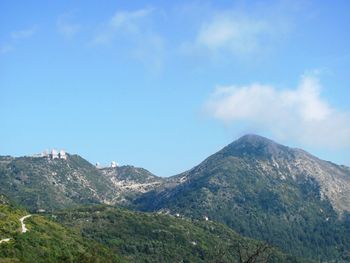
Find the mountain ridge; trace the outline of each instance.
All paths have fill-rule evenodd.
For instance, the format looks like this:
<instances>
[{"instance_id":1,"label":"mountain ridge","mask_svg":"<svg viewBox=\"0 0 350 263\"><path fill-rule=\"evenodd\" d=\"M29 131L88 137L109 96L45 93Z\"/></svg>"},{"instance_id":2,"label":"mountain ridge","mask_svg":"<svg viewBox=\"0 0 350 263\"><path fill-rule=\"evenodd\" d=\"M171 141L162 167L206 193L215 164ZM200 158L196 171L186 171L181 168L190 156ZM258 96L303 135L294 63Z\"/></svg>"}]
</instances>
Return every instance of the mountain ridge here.
<instances>
[{"instance_id":1,"label":"mountain ridge","mask_svg":"<svg viewBox=\"0 0 350 263\"><path fill-rule=\"evenodd\" d=\"M287 251L300 256L315 257L319 254L324 259L345 256L349 248L348 244L350 240L347 236L350 232L347 221L350 209L350 171L344 167L322 160L302 150L283 146L261 136L249 135L242 137L210 156L190 170L170 178L168 182L161 187L143 195L134 202L137 208L143 211L161 211L166 210L192 217L199 218L205 215L214 220L228 225L243 235L269 241Z\"/></svg>"},{"instance_id":2,"label":"mountain ridge","mask_svg":"<svg viewBox=\"0 0 350 263\"><path fill-rule=\"evenodd\" d=\"M165 178L155 176L145 169L131 166L98 169L87 161L78 156L68 154L67 160L50 160L27 157L18 158L0 157L0 191L9 195L22 205L35 210L47 204L49 210L101 203L113 205L122 205L129 208L149 212L168 212L174 215L180 214L188 218L197 219L207 217L211 220L225 224L244 236L269 242L286 252L297 256L323 260L337 259L342 260L347 259L350 248L350 169L318 158L302 150L285 146L263 137L255 135L246 135L233 142L207 158L202 162L191 169L177 175Z\"/></svg>"},{"instance_id":3,"label":"mountain ridge","mask_svg":"<svg viewBox=\"0 0 350 263\"><path fill-rule=\"evenodd\" d=\"M116 204L127 204L136 195L147 192L162 183L163 179L154 175L145 169L132 166L118 166L114 168L98 168L77 154L68 154L66 159L28 156L18 157L0 156L0 191L27 208L32 211L60 209L87 204L97 204L101 203L113 205Z\"/></svg>"}]
</instances>

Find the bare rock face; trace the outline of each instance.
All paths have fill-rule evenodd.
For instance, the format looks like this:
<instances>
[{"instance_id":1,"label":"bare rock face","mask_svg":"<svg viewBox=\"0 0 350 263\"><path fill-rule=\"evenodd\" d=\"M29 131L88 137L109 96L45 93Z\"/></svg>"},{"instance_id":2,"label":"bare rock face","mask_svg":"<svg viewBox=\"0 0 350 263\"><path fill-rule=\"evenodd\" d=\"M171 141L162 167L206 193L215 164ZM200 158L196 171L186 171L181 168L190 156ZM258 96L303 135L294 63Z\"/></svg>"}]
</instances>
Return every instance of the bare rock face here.
<instances>
[{"instance_id":1,"label":"bare rock face","mask_svg":"<svg viewBox=\"0 0 350 263\"><path fill-rule=\"evenodd\" d=\"M345 258L350 248L350 230L349 226L350 210L350 168L321 160L302 150L287 147L260 136L254 135L246 135L230 144L211 156L195 167L181 174L170 178L159 188L144 194L133 203L140 209L146 211L158 211L169 210L188 217L201 218L205 215L213 220L221 222L229 226L244 235L267 241L295 255L317 258L321 253L323 259Z\"/></svg>"},{"instance_id":2,"label":"bare rock face","mask_svg":"<svg viewBox=\"0 0 350 263\"><path fill-rule=\"evenodd\" d=\"M339 165L326 161L320 159L300 149L290 148L276 143L263 137L255 135L247 135L222 150L226 154L230 152L233 156L242 157L251 157L253 162L256 161L260 164L262 171L269 175L273 176L277 175L280 179L293 178L293 180L303 180L305 177L316 181L320 188L320 194L322 199L327 198L331 203L334 209L341 215L345 211L350 212L350 170L348 167Z\"/></svg>"},{"instance_id":3,"label":"bare rock face","mask_svg":"<svg viewBox=\"0 0 350 263\"><path fill-rule=\"evenodd\" d=\"M66 154L66 158L24 157L15 158L11 157L0 157L0 192L5 194L20 204L25 206L29 209L35 211L42 209L49 211L54 209L58 209L77 206L85 204L94 204L101 203L113 205L118 204L127 204L138 195L145 193L152 190L163 183L163 179L154 175L145 169L131 166L126 166L98 169L80 156Z\"/></svg>"},{"instance_id":4,"label":"bare rock face","mask_svg":"<svg viewBox=\"0 0 350 263\"><path fill-rule=\"evenodd\" d=\"M111 201L113 203L120 203L127 204L136 196L150 191L158 187L163 184L164 180L163 178L154 175L145 169L132 166L128 165L129 166L121 166L106 168L99 169L101 176L108 180L115 190L116 194L117 193Z\"/></svg>"},{"instance_id":5,"label":"bare rock face","mask_svg":"<svg viewBox=\"0 0 350 263\"><path fill-rule=\"evenodd\" d=\"M350 171L347 167L334 164L333 163L321 160L301 150L298 150L296 155L296 159L289 164L290 174L295 177L301 174L305 174L305 175L315 179L320 186L321 197L329 199L333 207L339 214L343 214L345 211L350 212Z\"/></svg>"},{"instance_id":6,"label":"bare rock face","mask_svg":"<svg viewBox=\"0 0 350 263\"><path fill-rule=\"evenodd\" d=\"M328 199L331 203L334 209L341 215L345 212L350 212L350 170L348 167L339 165L326 161L320 159L300 149L290 148L276 143L266 138L255 135L246 135L228 146L218 153L219 158L228 157L237 157L246 160L250 160L251 164L257 164L258 167L254 167L267 175L284 180L288 178L297 181L308 179L313 180L319 185L321 199Z\"/></svg>"}]
</instances>

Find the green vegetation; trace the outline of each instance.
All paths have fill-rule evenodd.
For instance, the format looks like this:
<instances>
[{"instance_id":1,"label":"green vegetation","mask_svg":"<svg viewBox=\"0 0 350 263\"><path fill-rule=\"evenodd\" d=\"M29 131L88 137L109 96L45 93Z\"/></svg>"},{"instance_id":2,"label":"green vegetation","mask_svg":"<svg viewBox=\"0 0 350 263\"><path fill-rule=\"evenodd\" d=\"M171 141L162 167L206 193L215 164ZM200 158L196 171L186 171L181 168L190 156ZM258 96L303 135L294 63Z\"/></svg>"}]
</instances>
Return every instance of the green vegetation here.
<instances>
[{"instance_id":1,"label":"green vegetation","mask_svg":"<svg viewBox=\"0 0 350 263\"><path fill-rule=\"evenodd\" d=\"M48 211L58 209L77 206L84 204L96 204L101 202L114 194L114 190L106 179L100 176L96 168L84 159L76 155L68 155L68 159L64 160L60 159L50 160L46 158L20 157L21 158L4 157L0 157L0 191L19 204L24 206L31 211L36 211L40 208Z\"/></svg>"},{"instance_id":2,"label":"green vegetation","mask_svg":"<svg viewBox=\"0 0 350 263\"><path fill-rule=\"evenodd\" d=\"M6 238L10 238L9 242L0 243L0 262L76 262L124 262L106 247L94 241L84 238L65 227L64 227L41 216L34 215L24 221L29 232L21 233L21 226L19 218L27 214L26 212L10 206L6 204L0 203L0 239Z\"/></svg>"},{"instance_id":3,"label":"green vegetation","mask_svg":"<svg viewBox=\"0 0 350 263\"><path fill-rule=\"evenodd\" d=\"M0 200L0 239L10 238L18 232L21 226L19 220L23 215L23 212L13 207L3 203ZM1 198L4 199L4 197L0 195Z\"/></svg>"},{"instance_id":4,"label":"green vegetation","mask_svg":"<svg viewBox=\"0 0 350 263\"><path fill-rule=\"evenodd\" d=\"M188 219L175 217L163 214L145 213L134 212L123 209L105 206L97 206L63 211L55 214L57 221L77 230L84 236L95 240L109 247L132 262L239 262L239 252L246 258L255 253L263 243L241 237L229 228L221 224L209 221L201 220L192 221ZM257 262L301 262L293 258L289 257L279 252L275 249L269 247L266 251L259 253ZM269 257L268 261L258 261L267 259Z\"/></svg>"},{"instance_id":5,"label":"green vegetation","mask_svg":"<svg viewBox=\"0 0 350 263\"><path fill-rule=\"evenodd\" d=\"M53 254L53 260L64 257L77 259L81 254L92 258L89 248L100 246L101 255L110 253L120 255L133 262L172 262L176 261L191 262L237 262L240 254L243 262L257 251L262 250L265 254L259 253L261 261L269 254L269 262L286 262L294 260L264 244L269 244L290 255L319 261L336 262L350 262L350 216L349 212L350 169L320 160L300 150L292 149L258 136L246 136L226 147L189 171L169 178L158 178L146 170L130 166L98 169L77 155L68 155L68 160L25 157L0 157L0 193L4 193L19 204L34 212L46 210L46 214L58 216L55 224L50 216L45 220L39 216L28 219L28 224L35 226L31 234L35 241L24 239L29 235L20 235L18 219L26 213L0 195L0 239L11 237L10 241L1 243L2 256L24 258L21 251L40 253L34 247L39 247L44 251L49 247L46 255ZM130 209L148 212L166 211L175 216L178 212L183 218L161 214L138 213L106 206L90 206L103 203L114 204L119 202ZM61 236L48 234L51 230L73 236L65 255L58 251L66 245L58 243ZM203 221L204 216L208 216L211 221ZM266 243L257 242L252 239L265 241ZM78 208L85 204L87 208ZM56 223L63 223L64 228ZM56 211L69 208L61 212Z\"/></svg>"},{"instance_id":6,"label":"green vegetation","mask_svg":"<svg viewBox=\"0 0 350 263\"><path fill-rule=\"evenodd\" d=\"M259 138L258 143L242 142L232 144L212 156L196 167L174 178L173 182L180 178L187 178L185 182L147 193L135 202L136 208L145 211L170 210L173 214L179 213L191 218L202 218L205 214L211 219L225 224L244 236L265 241L292 255L324 261L334 260L350 262L350 225L345 212L342 220L333 208L328 198L321 198L320 187L317 181L312 177L304 173L296 171L297 177L291 176L294 171L290 168L297 153L291 149ZM278 161L278 169L274 165Z\"/></svg>"},{"instance_id":7,"label":"green vegetation","mask_svg":"<svg viewBox=\"0 0 350 263\"><path fill-rule=\"evenodd\" d=\"M9 238L11 240L0 244L0 262L104 262L214 262L230 263L235 262L249 262L250 258L263 262L305 262L288 256L261 242L241 237L229 228L225 226L214 222L202 220L192 220L160 214L134 212L124 209L107 206L90 206L77 209L66 210L44 216L35 214L25 220L25 224L28 229L27 233L21 233L21 225L19 220L22 216L27 215L26 211L10 205L9 200L0 194L0 239Z\"/></svg>"}]
</instances>

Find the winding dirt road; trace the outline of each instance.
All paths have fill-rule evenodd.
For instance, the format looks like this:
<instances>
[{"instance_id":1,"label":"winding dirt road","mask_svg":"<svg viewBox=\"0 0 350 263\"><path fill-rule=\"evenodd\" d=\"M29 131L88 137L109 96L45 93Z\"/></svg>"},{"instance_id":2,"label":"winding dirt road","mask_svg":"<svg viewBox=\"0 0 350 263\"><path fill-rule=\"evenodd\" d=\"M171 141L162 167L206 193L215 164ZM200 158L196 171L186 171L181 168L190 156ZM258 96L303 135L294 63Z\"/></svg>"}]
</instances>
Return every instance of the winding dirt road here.
<instances>
[{"instance_id":1,"label":"winding dirt road","mask_svg":"<svg viewBox=\"0 0 350 263\"><path fill-rule=\"evenodd\" d=\"M25 223L24 225L24 220L32 216L33 215L27 215L19 219L21 224L21 233L25 233L29 230L26 227ZM5 238L0 240L0 244L3 243L8 242L13 238Z\"/></svg>"},{"instance_id":2,"label":"winding dirt road","mask_svg":"<svg viewBox=\"0 0 350 263\"><path fill-rule=\"evenodd\" d=\"M27 215L21 218L20 219L21 224L22 228L22 232L21 230L22 233L26 233L28 230L25 225L24 222L24 220L32 216L33 215Z\"/></svg>"},{"instance_id":3,"label":"winding dirt road","mask_svg":"<svg viewBox=\"0 0 350 263\"><path fill-rule=\"evenodd\" d=\"M4 238L6 239L1 239L0 242L0 244L4 242L8 242L12 239L10 238Z\"/></svg>"}]
</instances>

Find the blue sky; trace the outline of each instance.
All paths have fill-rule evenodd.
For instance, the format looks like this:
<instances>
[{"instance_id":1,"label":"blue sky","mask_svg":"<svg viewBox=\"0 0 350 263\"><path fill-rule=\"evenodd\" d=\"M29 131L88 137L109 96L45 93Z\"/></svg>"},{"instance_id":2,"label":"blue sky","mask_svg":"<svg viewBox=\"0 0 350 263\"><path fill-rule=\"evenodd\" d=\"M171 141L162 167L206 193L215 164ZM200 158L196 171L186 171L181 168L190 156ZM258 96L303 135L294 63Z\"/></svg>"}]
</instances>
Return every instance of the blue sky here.
<instances>
[{"instance_id":1,"label":"blue sky","mask_svg":"<svg viewBox=\"0 0 350 263\"><path fill-rule=\"evenodd\" d=\"M350 32L348 28L350 22L348 1L175 1L66 1L0 1L0 110L2 118L0 129L0 154L17 156L35 153L55 147L73 153L78 153L92 162L107 164L111 161L143 167L161 176L169 176L191 168L209 155L246 133L257 133L291 146L303 148L320 157L337 163L350 165Z\"/></svg>"}]
</instances>

